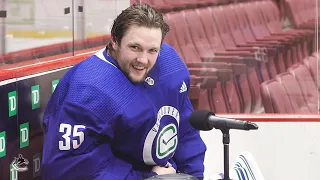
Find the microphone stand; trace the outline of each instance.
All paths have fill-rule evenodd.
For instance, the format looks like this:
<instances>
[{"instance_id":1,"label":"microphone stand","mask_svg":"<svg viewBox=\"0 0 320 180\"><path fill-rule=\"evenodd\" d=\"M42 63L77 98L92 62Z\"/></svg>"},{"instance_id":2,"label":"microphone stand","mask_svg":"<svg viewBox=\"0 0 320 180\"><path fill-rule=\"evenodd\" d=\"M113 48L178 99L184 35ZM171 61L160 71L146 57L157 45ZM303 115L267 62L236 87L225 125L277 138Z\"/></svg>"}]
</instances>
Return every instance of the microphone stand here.
<instances>
[{"instance_id":1,"label":"microphone stand","mask_svg":"<svg viewBox=\"0 0 320 180\"><path fill-rule=\"evenodd\" d=\"M229 133L230 129L225 126L226 127L221 127L220 129L223 134L223 138L224 154L224 178L219 180L231 180L229 174L229 149L230 139L230 135ZM258 126L256 124L249 122L248 121L247 128L244 130L254 130L258 129Z\"/></svg>"},{"instance_id":2,"label":"microphone stand","mask_svg":"<svg viewBox=\"0 0 320 180\"><path fill-rule=\"evenodd\" d=\"M227 128L225 129L221 129L221 131L223 134L223 138L224 154L224 179L222 180L230 180L229 173L229 149L230 137L229 130L231 129L227 129Z\"/></svg>"}]
</instances>

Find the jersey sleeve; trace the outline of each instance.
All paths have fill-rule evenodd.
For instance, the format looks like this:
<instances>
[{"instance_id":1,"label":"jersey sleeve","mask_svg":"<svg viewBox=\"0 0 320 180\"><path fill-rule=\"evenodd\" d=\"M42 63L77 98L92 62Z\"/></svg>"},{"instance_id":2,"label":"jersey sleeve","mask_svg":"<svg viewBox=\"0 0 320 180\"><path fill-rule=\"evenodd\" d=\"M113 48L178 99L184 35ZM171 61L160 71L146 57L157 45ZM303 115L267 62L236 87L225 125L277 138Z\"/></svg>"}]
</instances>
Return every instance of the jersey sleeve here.
<instances>
[{"instance_id":1,"label":"jersey sleeve","mask_svg":"<svg viewBox=\"0 0 320 180\"><path fill-rule=\"evenodd\" d=\"M203 179L204 175L203 176L204 170L204 160L206 149L206 147L200 135L200 131L195 129L191 126L189 122L189 118L192 112L193 112L193 108L189 98L188 97L188 92L186 92L184 100L181 111L181 121L179 129L179 142L175 154L173 158L177 166L177 170L182 173L188 174L196 177L199 179ZM188 80L187 86L189 91L190 84Z\"/></svg>"},{"instance_id":2,"label":"jersey sleeve","mask_svg":"<svg viewBox=\"0 0 320 180\"><path fill-rule=\"evenodd\" d=\"M62 103L58 105L54 103L62 100L58 100L52 99L49 104L44 116L44 146L43 151L41 175L43 179L50 179L54 180L59 179L85 179L102 180L106 179L123 180L127 179L134 180L138 180L152 176L157 174L152 172L144 172L133 170L130 164L114 156L111 146L112 140L116 136L119 125L116 116L111 115L102 117L98 114L107 114L108 109L105 105L106 98L101 98L99 92L89 88L85 88L78 91L75 97L65 97ZM99 97L99 98L92 98L88 93ZM53 98L59 96L54 94ZM61 106L58 108L55 106Z\"/></svg>"}]
</instances>

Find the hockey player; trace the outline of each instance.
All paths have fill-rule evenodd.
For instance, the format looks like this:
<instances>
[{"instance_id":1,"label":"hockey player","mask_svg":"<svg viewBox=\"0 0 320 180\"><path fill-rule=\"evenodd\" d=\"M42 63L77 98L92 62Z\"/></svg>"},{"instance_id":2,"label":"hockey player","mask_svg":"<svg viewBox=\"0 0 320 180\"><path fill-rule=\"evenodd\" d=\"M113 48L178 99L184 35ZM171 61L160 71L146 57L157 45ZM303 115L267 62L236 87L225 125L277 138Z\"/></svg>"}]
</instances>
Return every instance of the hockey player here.
<instances>
[{"instance_id":1,"label":"hockey player","mask_svg":"<svg viewBox=\"0 0 320 180\"><path fill-rule=\"evenodd\" d=\"M204 165L204 159L206 147L200 136L199 131L192 128L188 121L189 117L193 110L188 95L188 91L190 84L190 75L188 70L173 48L167 44L162 42L169 28L160 14L146 4L132 5L122 12L115 20L111 32L112 38L108 46L70 69L60 81L47 105L44 117L44 144L41 175L43 179L69 179L122 180L126 179L137 180L153 176L181 172L203 179Z\"/></svg>"}]
</instances>

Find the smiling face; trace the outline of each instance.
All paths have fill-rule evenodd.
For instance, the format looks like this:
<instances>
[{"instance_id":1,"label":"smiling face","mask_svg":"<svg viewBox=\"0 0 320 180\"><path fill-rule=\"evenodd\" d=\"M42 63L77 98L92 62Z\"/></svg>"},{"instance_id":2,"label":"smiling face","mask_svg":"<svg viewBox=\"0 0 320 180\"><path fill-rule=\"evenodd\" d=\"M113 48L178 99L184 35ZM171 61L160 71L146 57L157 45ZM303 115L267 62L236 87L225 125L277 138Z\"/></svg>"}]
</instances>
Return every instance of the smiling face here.
<instances>
[{"instance_id":1,"label":"smiling face","mask_svg":"<svg viewBox=\"0 0 320 180\"><path fill-rule=\"evenodd\" d=\"M162 40L162 32L160 28L151 28L140 26L132 25L127 31L121 40L121 44L118 44L112 41L112 46L113 50L111 54L118 63L122 71L132 83L139 83L144 81L148 73L152 68L155 64L159 53Z\"/></svg>"}]
</instances>

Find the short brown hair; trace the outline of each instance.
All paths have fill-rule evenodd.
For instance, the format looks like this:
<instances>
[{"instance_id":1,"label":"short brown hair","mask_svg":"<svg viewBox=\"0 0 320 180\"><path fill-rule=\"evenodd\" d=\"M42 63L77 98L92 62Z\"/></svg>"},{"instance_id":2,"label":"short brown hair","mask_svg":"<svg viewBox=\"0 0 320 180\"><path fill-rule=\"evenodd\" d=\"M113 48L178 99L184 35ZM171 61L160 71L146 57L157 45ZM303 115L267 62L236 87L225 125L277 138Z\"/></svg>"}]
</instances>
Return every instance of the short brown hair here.
<instances>
[{"instance_id":1,"label":"short brown hair","mask_svg":"<svg viewBox=\"0 0 320 180\"><path fill-rule=\"evenodd\" d=\"M113 41L120 45L121 41L121 40L129 28L133 25L142 26L152 28L160 28L162 32L162 40L164 39L165 35L169 32L170 28L169 27L165 22L161 13L158 13L157 11L147 4L133 4L133 5L122 11L122 13L114 20L113 25L111 31L111 36ZM112 47L109 42L108 48L112 48Z\"/></svg>"}]
</instances>

